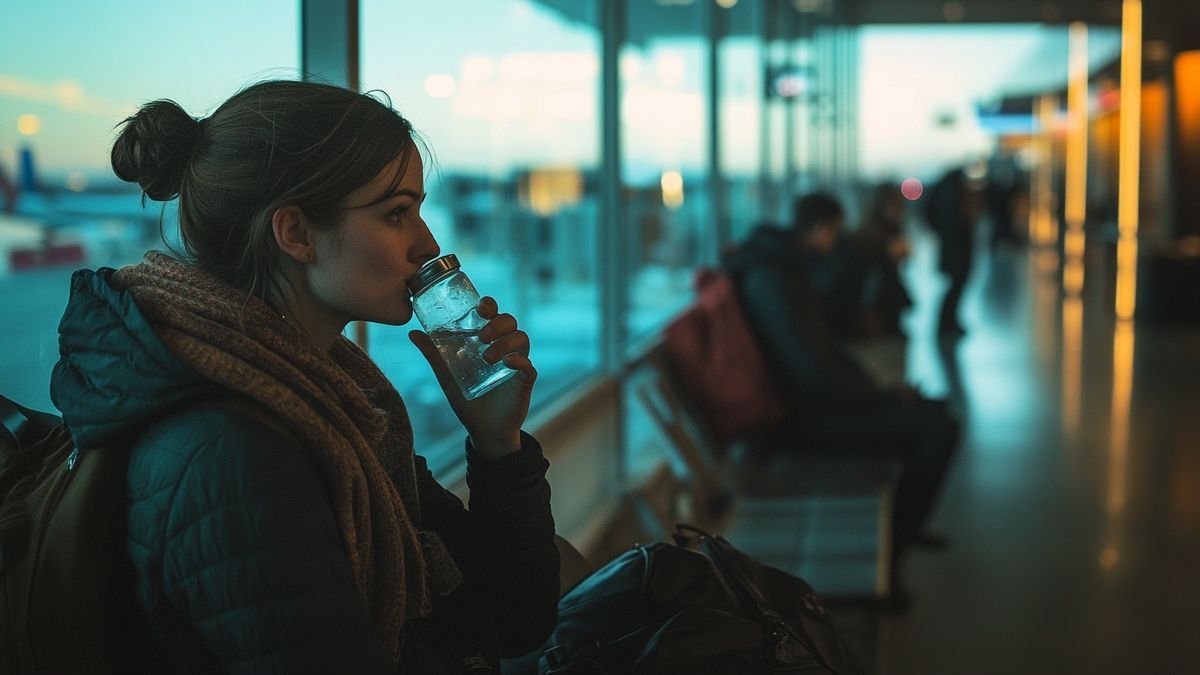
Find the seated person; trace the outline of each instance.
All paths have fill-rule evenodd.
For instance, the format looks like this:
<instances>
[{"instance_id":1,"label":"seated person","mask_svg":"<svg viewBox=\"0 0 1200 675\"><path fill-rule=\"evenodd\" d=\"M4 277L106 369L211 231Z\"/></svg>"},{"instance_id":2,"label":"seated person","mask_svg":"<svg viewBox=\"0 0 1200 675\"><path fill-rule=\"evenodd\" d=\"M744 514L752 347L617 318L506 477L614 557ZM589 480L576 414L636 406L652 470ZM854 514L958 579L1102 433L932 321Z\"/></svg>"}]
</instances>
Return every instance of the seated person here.
<instances>
[{"instance_id":1,"label":"seated person","mask_svg":"<svg viewBox=\"0 0 1200 675\"><path fill-rule=\"evenodd\" d=\"M864 278L859 329L864 337L903 335L900 324L901 313L914 304L901 278L899 264L910 256L910 248L902 230L904 207L899 185L884 183L876 187L861 226L852 239L863 260Z\"/></svg>"},{"instance_id":2,"label":"seated person","mask_svg":"<svg viewBox=\"0 0 1200 675\"><path fill-rule=\"evenodd\" d=\"M416 448L404 400L370 358L342 333L351 320L402 326L414 313L406 282L441 249L420 213L426 165L410 123L379 99L341 88L310 82L266 81L246 88L200 120L167 99L148 103L123 123L111 155L114 172L156 201L179 199L180 228L187 255L150 252L140 265L75 273L60 333L61 356L50 390L80 448L128 445L126 561L131 579L120 600L128 604L115 671L126 673L493 673L502 657L525 654L542 643L556 623L560 577L545 460L538 442L522 431L536 375L527 334L489 297L478 303L488 363L502 362L517 374L483 396L467 401L427 333L412 331L409 337L428 361L463 429L469 508L436 481Z\"/></svg>"},{"instance_id":3,"label":"seated person","mask_svg":"<svg viewBox=\"0 0 1200 675\"><path fill-rule=\"evenodd\" d=\"M762 225L725 257L724 267L732 277L747 318L758 339L788 408L789 433L804 450L825 453L864 453L898 457L902 466L895 498L893 580L896 607L906 606L907 595L897 587L899 558L911 544L935 541L922 529L934 505L959 441L959 426L942 402L925 399L909 388L887 390L877 385L870 376L840 350L829 328L822 303L812 281L811 270L835 249L842 220L841 209L833 198L819 194L806 196L797 203L797 213L826 213L827 217L801 218L791 230Z\"/></svg>"}]
</instances>

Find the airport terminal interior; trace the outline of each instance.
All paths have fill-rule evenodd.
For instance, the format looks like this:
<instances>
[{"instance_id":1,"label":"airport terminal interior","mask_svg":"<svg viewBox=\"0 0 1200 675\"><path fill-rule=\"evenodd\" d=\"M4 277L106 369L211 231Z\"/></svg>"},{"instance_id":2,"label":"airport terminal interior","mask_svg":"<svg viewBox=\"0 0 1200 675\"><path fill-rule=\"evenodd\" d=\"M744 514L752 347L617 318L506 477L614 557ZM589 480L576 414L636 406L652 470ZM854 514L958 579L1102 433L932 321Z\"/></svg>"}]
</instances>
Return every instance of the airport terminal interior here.
<instances>
[{"instance_id":1,"label":"airport terminal interior","mask_svg":"<svg viewBox=\"0 0 1200 675\"><path fill-rule=\"evenodd\" d=\"M1200 144L1200 4L1168 0L484 0L403 3L386 0L212 0L201 2L43 0L0 5L0 394L33 408L54 411L48 383L59 354L58 327L75 269L133 265L150 249L181 251L178 201L155 202L114 175L108 157L118 124L148 100L172 99L198 119L242 88L264 79L316 80L371 93L410 119L422 143L427 196L420 211L444 253L455 253L477 287L520 321L539 374L526 427L546 449L556 531L595 569L634 544L670 539L675 522L697 522L755 557L811 582L871 674L884 675L1015 673L1200 673L1200 618ZM714 417L693 374L731 366L680 355L671 338L703 299L705 273L724 270L764 228L801 233L802 199L816 193L841 206L833 253L854 261L876 241L881 263L859 274L853 261L809 270L833 349L884 391L935 402L961 429L930 515L895 572L891 560L898 467L851 443L832 453L801 431L808 404L790 408L767 432L724 435L730 418L752 417L763 398L753 391ZM345 332L371 355L405 400L419 452L442 483L466 495L463 432L431 371L407 338L409 327L354 323ZM858 446L888 445L888 431Z\"/></svg>"}]
</instances>

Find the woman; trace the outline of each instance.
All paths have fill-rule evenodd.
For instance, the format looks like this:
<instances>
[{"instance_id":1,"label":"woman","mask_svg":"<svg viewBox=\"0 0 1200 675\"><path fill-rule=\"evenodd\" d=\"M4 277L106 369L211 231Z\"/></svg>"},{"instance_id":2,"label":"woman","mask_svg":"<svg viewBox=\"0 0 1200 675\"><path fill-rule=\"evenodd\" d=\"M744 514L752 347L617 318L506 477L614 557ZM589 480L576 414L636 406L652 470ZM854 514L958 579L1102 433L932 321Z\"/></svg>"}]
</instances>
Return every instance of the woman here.
<instances>
[{"instance_id":1,"label":"woman","mask_svg":"<svg viewBox=\"0 0 1200 675\"><path fill-rule=\"evenodd\" d=\"M185 261L152 252L138 266L77 272L60 330L61 359L55 369L51 393L81 447L130 443L128 550L133 581L121 672L492 672L501 656L525 654L542 643L556 621L558 566L543 456L537 442L521 432L536 375L526 334L487 297L480 302L488 361L501 360L518 374L482 398L465 401L426 334L414 330L409 336L429 362L468 435L466 447L471 510L437 484L414 448L404 402L371 360L341 333L352 320L404 325L413 315L405 281L440 250L422 218L423 164L409 123L381 101L325 84L275 81L253 85L224 102L208 119L195 120L170 100L150 103L125 122L111 154L114 172L160 202L178 197Z\"/></svg>"}]
</instances>

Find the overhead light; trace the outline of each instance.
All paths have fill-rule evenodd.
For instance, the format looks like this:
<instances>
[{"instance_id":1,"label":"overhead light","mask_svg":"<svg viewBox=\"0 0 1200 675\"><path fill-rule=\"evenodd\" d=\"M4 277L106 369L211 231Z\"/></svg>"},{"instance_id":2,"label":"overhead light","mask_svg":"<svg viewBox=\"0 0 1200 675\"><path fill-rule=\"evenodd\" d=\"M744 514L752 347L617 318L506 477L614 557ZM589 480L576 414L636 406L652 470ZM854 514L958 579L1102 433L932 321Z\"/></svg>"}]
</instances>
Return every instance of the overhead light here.
<instances>
[{"instance_id":1,"label":"overhead light","mask_svg":"<svg viewBox=\"0 0 1200 675\"><path fill-rule=\"evenodd\" d=\"M943 16L947 22L961 22L965 17L966 13L965 8L961 2L954 1L943 4Z\"/></svg>"},{"instance_id":2,"label":"overhead light","mask_svg":"<svg viewBox=\"0 0 1200 675\"><path fill-rule=\"evenodd\" d=\"M1160 63L1168 61L1170 57L1170 47L1165 41L1159 40L1154 40L1145 42L1144 49L1144 60L1152 62Z\"/></svg>"}]
</instances>

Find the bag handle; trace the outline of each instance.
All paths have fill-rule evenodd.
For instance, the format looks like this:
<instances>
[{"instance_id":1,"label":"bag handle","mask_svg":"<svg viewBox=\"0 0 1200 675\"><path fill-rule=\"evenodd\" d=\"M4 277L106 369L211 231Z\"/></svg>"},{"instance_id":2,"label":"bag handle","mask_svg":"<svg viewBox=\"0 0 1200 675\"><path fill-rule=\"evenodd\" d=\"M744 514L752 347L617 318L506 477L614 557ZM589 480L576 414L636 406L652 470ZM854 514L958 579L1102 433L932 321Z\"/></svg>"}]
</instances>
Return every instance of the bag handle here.
<instances>
[{"instance_id":1,"label":"bag handle","mask_svg":"<svg viewBox=\"0 0 1200 675\"><path fill-rule=\"evenodd\" d=\"M778 614L769 609L761 590L739 570L740 565L729 554L727 549L732 549L732 545L720 535L713 535L698 527L684 523L678 523L673 536L678 546L685 547L694 539L698 539L703 547L703 552L712 560L718 571L744 606L746 610L770 627L777 641L781 641L790 638L799 642L817 659L836 675L838 671L815 644L810 640L788 627ZM776 642L778 647L783 642Z\"/></svg>"}]
</instances>

